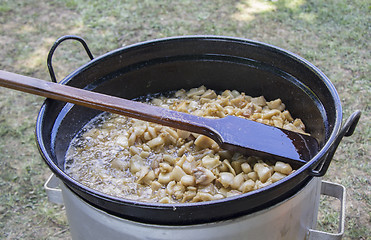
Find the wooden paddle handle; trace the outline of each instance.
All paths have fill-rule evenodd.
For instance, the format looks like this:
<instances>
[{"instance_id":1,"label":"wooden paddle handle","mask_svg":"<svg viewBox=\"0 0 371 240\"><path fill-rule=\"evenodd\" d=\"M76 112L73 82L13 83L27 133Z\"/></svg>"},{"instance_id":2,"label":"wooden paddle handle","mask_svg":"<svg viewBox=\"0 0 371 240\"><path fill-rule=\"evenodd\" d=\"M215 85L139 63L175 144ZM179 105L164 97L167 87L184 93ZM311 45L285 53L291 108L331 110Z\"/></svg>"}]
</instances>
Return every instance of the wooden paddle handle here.
<instances>
[{"instance_id":1,"label":"wooden paddle handle","mask_svg":"<svg viewBox=\"0 0 371 240\"><path fill-rule=\"evenodd\" d=\"M147 104L107 95L77 88L66 85L59 84L38 79L9 72L0 70L0 86L9 88L33 94L42 96L91 108L127 116L146 121L153 122L172 127L205 135L210 137L220 144L220 137L213 129L208 126L213 122L209 119L154 106Z\"/></svg>"}]
</instances>

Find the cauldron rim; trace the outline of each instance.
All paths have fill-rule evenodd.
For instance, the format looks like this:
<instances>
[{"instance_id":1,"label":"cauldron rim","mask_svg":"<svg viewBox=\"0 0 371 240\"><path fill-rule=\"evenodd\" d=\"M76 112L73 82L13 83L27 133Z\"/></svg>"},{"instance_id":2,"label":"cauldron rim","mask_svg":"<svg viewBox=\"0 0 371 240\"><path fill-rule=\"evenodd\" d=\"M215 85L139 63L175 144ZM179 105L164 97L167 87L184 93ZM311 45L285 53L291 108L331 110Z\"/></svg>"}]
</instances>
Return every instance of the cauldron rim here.
<instances>
[{"instance_id":1,"label":"cauldron rim","mask_svg":"<svg viewBox=\"0 0 371 240\"><path fill-rule=\"evenodd\" d=\"M273 51L295 60L310 70L318 74L329 92L330 92L335 103L335 122L331 133L319 152L310 161L293 173L284 179L267 186L261 189L256 190L240 195L212 201L193 203L184 203L168 204L140 202L114 197L89 188L72 178L56 165L47 150L42 139L43 118L46 110L46 106L49 102L54 100L47 99L42 106L37 118L36 131L37 144L40 152L43 158L52 171L74 192L93 205L101 208L105 201L122 204L131 207L141 208L145 210L148 209L165 210L169 211L179 209L189 209L189 211L199 208L211 206L219 206L222 204L242 201L247 198L252 198L259 197L258 193L263 192L268 193L279 186L284 182L297 180L301 183L301 187L290 193L290 196L306 185L312 177L308 174L308 170L322 162L331 146L341 126L342 113L340 99L334 86L324 73L311 63L303 58L293 53L278 47L272 45L257 41L240 38L210 35L193 35L189 36L177 36L146 41L122 47L106 53L96 58L80 67L59 82L62 84L68 84L73 77L79 74L87 68L97 65L101 61L116 54L120 54L125 51L166 42L181 41L222 41L253 45ZM143 220L142 218L128 217L130 219L152 223L156 222L151 219ZM110 212L120 216L121 214L109 209L103 208L108 212ZM256 209L250 209L240 213L245 215L247 212L256 211ZM272 199L273 203L282 200L281 198ZM170 225L178 223L165 223ZM289 194L285 194L285 199L288 195ZM263 208L268 206L264 204ZM206 223L211 220L205 220ZM179 223L185 224L181 221Z\"/></svg>"}]
</instances>

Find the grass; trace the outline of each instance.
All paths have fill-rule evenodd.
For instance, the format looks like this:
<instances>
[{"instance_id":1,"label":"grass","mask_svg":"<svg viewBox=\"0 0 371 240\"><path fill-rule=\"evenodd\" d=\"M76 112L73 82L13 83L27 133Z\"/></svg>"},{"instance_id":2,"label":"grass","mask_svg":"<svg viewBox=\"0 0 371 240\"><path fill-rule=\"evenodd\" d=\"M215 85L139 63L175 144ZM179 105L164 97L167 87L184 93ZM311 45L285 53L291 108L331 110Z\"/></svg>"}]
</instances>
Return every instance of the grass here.
<instances>
[{"instance_id":1,"label":"grass","mask_svg":"<svg viewBox=\"0 0 371 240\"><path fill-rule=\"evenodd\" d=\"M354 135L343 140L324 179L343 184L347 189L347 201L345 239L370 239L371 233L370 168L370 146L371 132L370 121L371 65L370 60L371 6L368 0L243 0L229 1L215 0L193 1L187 0L175 2L168 0L159 1L151 0L104 1L100 0L93 1L89 0L42 1L2 0L0 4L0 63L1 69L49 80L46 59L49 50L54 41L62 35L75 34L85 38L94 55L98 56L116 48L141 41L170 36L204 34L225 35L252 39L272 44L291 51L309 60L321 69L332 81L338 90L343 106L344 119L359 108L364 113ZM38 154L33 132L37 113L43 99L38 97L0 88L0 192L0 239L69 239L68 227L63 208L48 202L42 186L50 172ZM75 69L89 60L78 43L65 42L57 50L53 59L57 79L61 79ZM337 206L331 199L321 198L321 208L318 229L336 233Z\"/></svg>"}]
</instances>

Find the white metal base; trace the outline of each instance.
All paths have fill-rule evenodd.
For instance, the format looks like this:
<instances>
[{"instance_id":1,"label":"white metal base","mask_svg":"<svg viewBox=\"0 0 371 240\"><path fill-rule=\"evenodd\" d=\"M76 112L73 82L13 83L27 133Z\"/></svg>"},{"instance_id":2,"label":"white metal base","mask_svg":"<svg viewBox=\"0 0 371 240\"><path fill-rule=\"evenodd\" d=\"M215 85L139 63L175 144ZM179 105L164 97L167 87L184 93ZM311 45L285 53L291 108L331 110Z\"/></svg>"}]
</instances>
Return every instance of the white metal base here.
<instances>
[{"instance_id":1,"label":"white metal base","mask_svg":"<svg viewBox=\"0 0 371 240\"><path fill-rule=\"evenodd\" d=\"M87 203L67 188L65 185L61 184L61 189L55 187L59 180L51 177L45 185L50 200L57 203L64 203L70 227L71 236L75 240L85 239L90 240L99 239L152 240L181 240L185 239L190 240L232 240L251 239L255 240L294 239L341 239L344 227L344 220L345 190L343 186L336 184L325 182L321 182L321 178L313 178L305 187L292 197L282 202L271 207L258 212L234 219L204 224L181 226L170 226L147 224L128 220L116 217L94 207ZM342 210L340 220L339 233L332 234L314 230L316 225L320 193L336 197L340 199L342 203ZM63 202L61 199L63 195Z\"/></svg>"}]
</instances>

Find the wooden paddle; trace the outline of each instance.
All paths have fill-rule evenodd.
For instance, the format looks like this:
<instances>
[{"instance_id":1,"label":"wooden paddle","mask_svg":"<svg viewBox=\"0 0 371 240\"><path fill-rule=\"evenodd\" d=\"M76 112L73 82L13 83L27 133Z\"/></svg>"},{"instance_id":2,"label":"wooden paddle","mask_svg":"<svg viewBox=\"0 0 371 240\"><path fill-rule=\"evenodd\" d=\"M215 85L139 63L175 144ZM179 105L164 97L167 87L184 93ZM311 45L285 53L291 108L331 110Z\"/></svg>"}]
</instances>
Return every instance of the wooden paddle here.
<instances>
[{"instance_id":1,"label":"wooden paddle","mask_svg":"<svg viewBox=\"0 0 371 240\"><path fill-rule=\"evenodd\" d=\"M123 115L134 118L156 123L191 132L205 135L211 138L218 143L221 148L228 150L237 151L249 155L276 159L300 166L310 160L318 151L319 147L316 139L310 136L274 127L238 117L233 116L217 119L211 119L188 114L154 106L143 103L98 93L69 86L46 81L0 70L0 86L46 97L104 111Z\"/></svg>"}]
</instances>

